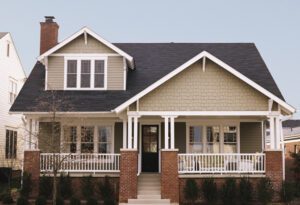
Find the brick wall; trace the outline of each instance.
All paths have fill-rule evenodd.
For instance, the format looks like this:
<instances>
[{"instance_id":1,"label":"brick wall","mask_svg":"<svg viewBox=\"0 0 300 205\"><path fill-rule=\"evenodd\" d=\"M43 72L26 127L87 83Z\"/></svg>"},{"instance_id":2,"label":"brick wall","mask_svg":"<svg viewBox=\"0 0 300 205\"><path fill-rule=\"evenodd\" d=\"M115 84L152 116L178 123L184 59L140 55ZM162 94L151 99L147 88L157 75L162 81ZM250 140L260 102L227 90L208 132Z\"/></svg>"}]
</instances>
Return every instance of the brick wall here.
<instances>
[{"instance_id":1,"label":"brick wall","mask_svg":"<svg viewBox=\"0 0 300 205\"><path fill-rule=\"evenodd\" d=\"M300 147L300 142L290 142L285 144L285 172L286 180L292 181L297 179L295 178L299 178L300 180L300 174L297 176L295 176L295 174L293 170L292 170L294 167L294 160L291 156L291 153L295 153L295 147L296 145Z\"/></svg>"},{"instance_id":2,"label":"brick wall","mask_svg":"<svg viewBox=\"0 0 300 205\"><path fill-rule=\"evenodd\" d=\"M123 202L127 203L129 199L133 199L137 198L137 181L138 161L138 154L137 150L129 150L121 149L120 170L120 183L119 198L119 202Z\"/></svg>"},{"instance_id":3,"label":"brick wall","mask_svg":"<svg viewBox=\"0 0 300 205\"><path fill-rule=\"evenodd\" d=\"M32 191L30 195L30 197L34 197L38 196L39 185L40 171L40 151L38 150L26 150L28 151L24 151L24 166L23 169L25 170L23 171L31 174L32 186Z\"/></svg>"},{"instance_id":4,"label":"brick wall","mask_svg":"<svg viewBox=\"0 0 300 205\"><path fill-rule=\"evenodd\" d=\"M178 162L177 158L178 150L162 150L161 155L161 195L163 199L170 199L172 203L178 203L179 201L179 191L178 170Z\"/></svg>"},{"instance_id":5,"label":"brick wall","mask_svg":"<svg viewBox=\"0 0 300 205\"><path fill-rule=\"evenodd\" d=\"M266 176L269 177L273 185L273 186L275 192L275 196L274 200L276 201L280 200L280 192L283 179L283 161L282 151L265 151L266 157Z\"/></svg>"}]
</instances>

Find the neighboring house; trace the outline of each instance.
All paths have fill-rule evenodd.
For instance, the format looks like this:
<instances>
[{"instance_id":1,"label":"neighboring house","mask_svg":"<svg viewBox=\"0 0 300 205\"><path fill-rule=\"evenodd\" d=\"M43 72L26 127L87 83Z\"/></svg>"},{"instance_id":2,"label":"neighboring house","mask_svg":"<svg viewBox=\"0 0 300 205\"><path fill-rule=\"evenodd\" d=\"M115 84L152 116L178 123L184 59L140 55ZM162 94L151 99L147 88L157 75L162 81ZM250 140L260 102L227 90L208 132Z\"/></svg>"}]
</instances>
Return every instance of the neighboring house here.
<instances>
[{"instance_id":1,"label":"neighboring house","mask_svg":"<svg viewBox=\"0 0 300 205\"><path fill-rule=\"evenodd\" d=\"M9 110L16 98L20 90L24 83L26 76L24 71L11 35L10 33L6 32L0 32L0 68L1 72L0 79L1 84L0 93L0 161L0 167L11 167L14 169L21 169L21 165L23 154L23 149L22 128L21 128L23 124L22 119L22 115L13 115L9 114Z\"/></svg>"},{"instance_id":2,"label":"neighboring house","mask_svg":"<svg viewBox=\"0 0 300 205\"><path fill-rule=\"evenodd\" d=\"M295 113L295 108L287 104L254 44L250 43L110 43L89 29L85 27L58 44L58 26L52 17L46 17L46 21L41 23L41 53L36 64L10 111L25 115L29 132L27 148L32 150L25 152L24 170L32 173L33 180L37 183L41 174L51 174L54 156L63 160L60 172L68 172L72 176L85 176L102 177L107 174L119 185L119 202L138 203L153 200L157 203L178 203L183 201L182 192L186 178L193 178L200 182L205 178L212 177L222 181L227 177L237 177L250 176L252 181L269 176L278 192L283 179L282 126L281 117ZM265 150L265 123L270 120L270 150ZM53 127L57 127L58 133L53 135ZM55 105L48 103L57 98Z\"/></svg>"},{"instance_id":3,"label":"neighboring house","mask_svg":"<svg viewBox=\"0 0 300 205\"><path fill-rule=\"evenodd\" d=\"M300 120L288 120L283 122L283 131L284 139L285 151L286 167L286 178L290 180L292 180L294 176L292 168L293 168L294 159L291 157L291 153L299 153L300 151Z\"/></svg>"}]
</instances>

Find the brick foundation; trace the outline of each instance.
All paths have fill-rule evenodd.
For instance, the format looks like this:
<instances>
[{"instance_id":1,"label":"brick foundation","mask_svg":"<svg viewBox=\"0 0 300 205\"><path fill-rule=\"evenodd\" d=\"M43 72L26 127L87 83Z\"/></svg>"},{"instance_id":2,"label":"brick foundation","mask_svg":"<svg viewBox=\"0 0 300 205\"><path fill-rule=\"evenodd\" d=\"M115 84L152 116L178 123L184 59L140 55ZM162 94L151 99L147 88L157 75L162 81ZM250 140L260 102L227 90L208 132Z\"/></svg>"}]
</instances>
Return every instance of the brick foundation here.
<instances>
[{"instance_id":1,"label":"brick foundation","mask_svg":"<svg viewBox=\"0 0 300 205\"><path fill-rule=\"evenodd\" d=\"M179 203L179 190L178 169L178 160L177 158L178 150L162 150L161 155L161 193L162 199L170 199L172 203Z\"/></svg>"},{"instance_id":2,"label":"brick foundation","mask_svg":"<svg viewBox=\"0 0 300 205\"><path fill-rule=\"evenodd\" d=\"M31 192L30 197L34 198L38 196L39 188L40 169L40 151L38 150L26 150L28 151L24 151L24 163L23 168L24 172L31 174L32 187L32 191Z\"/></svg>"},{"instance_id":3,"label":"brick foundation","mask_svg":"<svg viewBox=\"0 0 300 205\"><path fill-rule=\"evenodd\" d=\"M275 193L274 197L274 201L279 201L280 199L280 192L283 179L283 160L282 151L265 151L266 157L266 177L270 178L271 182L272 182Z\"/></svg>"},{"instance_id":4,"label":"brick foundation","mask_svg":"<svg viewBox=\"0 0 300 205\"><path fill-rule=\"evenodd\" d=\"M121 149L120 170L120 181L119 198L119 202L122 203L127 203L129 199L133 199L137 198L137 182L138 162L138 154L137 150L131 150Z\"/></svg>"}]
</instances>

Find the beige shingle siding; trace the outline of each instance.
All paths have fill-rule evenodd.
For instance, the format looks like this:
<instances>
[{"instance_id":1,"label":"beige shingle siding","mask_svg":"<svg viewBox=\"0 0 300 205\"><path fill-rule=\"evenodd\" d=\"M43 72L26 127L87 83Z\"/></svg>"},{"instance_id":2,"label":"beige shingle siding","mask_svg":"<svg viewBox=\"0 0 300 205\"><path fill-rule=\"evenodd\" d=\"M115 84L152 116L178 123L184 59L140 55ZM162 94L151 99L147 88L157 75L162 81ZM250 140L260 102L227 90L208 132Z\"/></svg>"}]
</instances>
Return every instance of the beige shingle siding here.
<instances>
[{"instance_id":1,"label":"beige shingle siding","mask_svg":"<svg viewBox=\"0 0 300 205\"><path fill-rule=\"evenodd\" d=\"M241 153L250 153L261 152L262 150L262 131L261 122L241 122L240 127L240 149Z\"/></svg>"},{"instance_id":2,"label":"beige shingle siding","mask_svg":"<svg viewBox=\"0 0 300 205\"><path fill-rule=\"evenodd\" d=\"M108 57L107 67L108 67L107 71L108 75L107 82L107 86L108 90L123 90L124 86L124 66L123 57L119 56L112 56Z\"/></svg>"},{"instance_id":3,"label":"beige shingle siding","mask_svg":"<svg viewBox=\"0 0 300 205\"><path fill-rule=\"evenodd\" d=\"M173 78L142 98L139 103L141 111L266 111L268 108L268 98L263 95L222 68L210 61L207 61L205 72L202 71L202 62L195 63L184 71Z\"/></svg>"},{"instance_id":4,"label":"beige shingle siding","mask_svg":"<svg viewBox=\"0 0 300 205\"><path fill-rule=\"evenodd\" d=\"M85 45L83 36L81 36L71 42L67 45L60 49L54 53L91 53L106 54L110 53L117 54L106 46L96 40L92 37L88 38L88 43L89 44ZM124 62L122 56L107 56L107 90L124 90ZM64 56L53 56L48 58L48 80L47 85L50 90L64 90Z\"/></svg>"},{"instance_id":5,"label":"beige shingle siding","mask_svg":"<svg viewBox=\"0 0 300 205\"><path fill-rule=\"evenodd\" d=\"M81 35L68 44L56 51L55 53L111 53L116 53L116 52L104 45L94 38L88 35L87 42L87 44L85 44L84 35Z\"/></svg>"},{"instance_id":6,"label":"beige shingle siding","mask_svg":"<svg viewBox=\"0 0 300 205\"><path fill-rule=\"evenodd\" d=\"M64 88L64 57L49 57L48 62L48 80L47 85L48 89L53 90L63 90Z\"/></svg>"}]
</instances>

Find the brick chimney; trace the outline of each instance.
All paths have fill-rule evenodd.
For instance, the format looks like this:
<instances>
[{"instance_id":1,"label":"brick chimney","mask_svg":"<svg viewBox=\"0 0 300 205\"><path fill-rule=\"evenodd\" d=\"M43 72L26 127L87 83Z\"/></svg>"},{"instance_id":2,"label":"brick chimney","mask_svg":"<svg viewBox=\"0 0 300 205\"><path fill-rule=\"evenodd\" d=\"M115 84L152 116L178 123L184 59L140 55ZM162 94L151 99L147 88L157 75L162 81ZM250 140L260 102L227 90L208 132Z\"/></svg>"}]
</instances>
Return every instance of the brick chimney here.
<instances>
[{"instance_id":1,"label":"brick chimney","mask_svg":"<svg viewBox=\"0 0 300 205\"><path fill-rule=\"evenodd\" d=\"M56 18L53 16L45 16L45 22L40 22L41 27L40 38L40 54L42 54L50 49L56 45L57 45L58 41L58 32L59 26L56 22L52 21Z\"/></svg>"}]
</instances>

